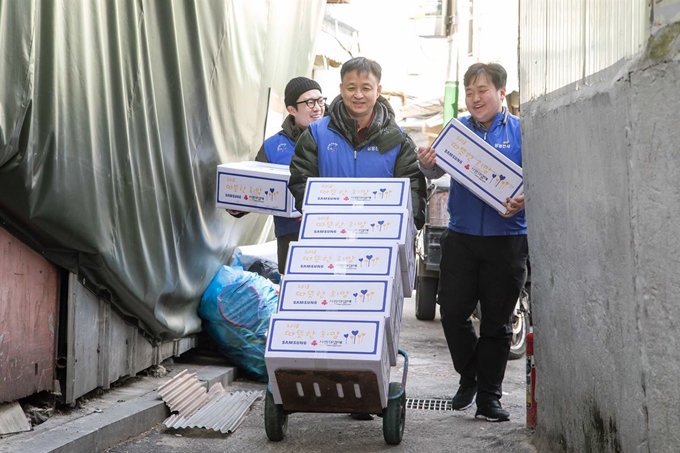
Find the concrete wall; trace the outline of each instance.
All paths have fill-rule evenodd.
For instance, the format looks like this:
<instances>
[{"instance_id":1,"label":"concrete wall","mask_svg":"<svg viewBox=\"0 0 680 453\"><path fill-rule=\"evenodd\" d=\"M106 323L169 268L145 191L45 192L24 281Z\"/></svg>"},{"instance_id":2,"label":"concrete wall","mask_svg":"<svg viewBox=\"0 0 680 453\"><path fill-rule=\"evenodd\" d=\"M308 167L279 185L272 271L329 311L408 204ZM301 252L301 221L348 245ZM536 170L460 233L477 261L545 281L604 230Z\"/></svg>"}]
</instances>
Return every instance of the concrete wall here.
<instances>
[{"instance_id":1,"label":"concrete wall","mask_svg":"<svg viewBox=\"0 0 680 453\"><path fill-rule=\"evenodd\" d=\"M540 452L680 452L680 326L680 133L678 110L680 99L680 23L664 27L651 37L643 54L615 74L606 70L597 84L566 90L522 105L525 180L533 288L537 378L538 424L534 441Z\"/></svg>"}]
</instances>

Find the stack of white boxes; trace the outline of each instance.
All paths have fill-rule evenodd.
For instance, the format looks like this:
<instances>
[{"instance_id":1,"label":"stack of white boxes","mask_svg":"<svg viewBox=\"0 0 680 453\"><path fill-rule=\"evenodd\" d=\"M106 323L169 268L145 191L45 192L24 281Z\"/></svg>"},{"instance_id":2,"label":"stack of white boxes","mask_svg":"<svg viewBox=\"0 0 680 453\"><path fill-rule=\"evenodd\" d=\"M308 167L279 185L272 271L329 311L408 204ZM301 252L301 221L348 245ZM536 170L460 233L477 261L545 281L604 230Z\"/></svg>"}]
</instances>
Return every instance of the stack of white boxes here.
<instances>
[{"instance_id":1,"label":"stack of white boxes","mask_svg":"<svg viewBox=\"0 0 680 453\"><path fill-rule=\"evenodd\" d=\"M274 372L278 369L372 370L378 377L381 401L385 408L387 403L390 367L397 364L399 337L404 297L410 297L415 280L414 229L411 202L410 180L406 178L310 178L307 183L299 241L291 243L280 292L278 313L272 316L265 356L273 396L276 403L282 404Z\"/></svg>"}]
</instances>

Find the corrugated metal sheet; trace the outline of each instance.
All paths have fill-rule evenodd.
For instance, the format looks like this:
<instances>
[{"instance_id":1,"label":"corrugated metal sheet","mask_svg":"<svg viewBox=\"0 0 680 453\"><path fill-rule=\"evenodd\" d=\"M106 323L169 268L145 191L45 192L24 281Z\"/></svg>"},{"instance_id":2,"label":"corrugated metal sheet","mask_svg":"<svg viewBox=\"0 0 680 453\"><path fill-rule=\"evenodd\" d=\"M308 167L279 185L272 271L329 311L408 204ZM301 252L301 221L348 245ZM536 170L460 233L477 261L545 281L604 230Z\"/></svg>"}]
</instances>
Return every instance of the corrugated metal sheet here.
<instances>
[{"instance_id":1,"label":"corrugated metal sheet","mask_svg":"<svg viewBox=\"0 0 680 453\"><path fill-rule=\"evenodd\" d=\"M178 412L186 416L190 415L204 405L208 400L208 392L196 377L196 373L190 373L185 369L167 383L159 387L157 391L172 412Z\"/></svg>"},{"instance_id":2,"label":"corrugated metal sheet","mask_svg":"<svg viewBox=\"0 0 680 453\"><path fill-rule=\"evenodd\" d=\"M252 391L248 392L240 391L228 393L222 389L221 394L218 394L192 415L188 417L179 414L171 416L163 422L166 427L178 429L183 428L203 428L228 433L235 431L245 418L253 403L258 399L263 397L264 392L260 391Z\"/></svg>"},{"instance_id":3,"label":"corrugated metal sheet","mask_svg":"<svg viewBox=\"0 0 680 453\"><path fill-rule=\"evenodd\" d=\"M595 2L584 0L564 0L557 2L546 0L520 0L520 90L523 102L542 96L575 83L575 88L591 82L596 74L636 55L641 50L648 35L649 23L649 6L645 0L603 0Z\"/></svg>"},{"instance_id":4,"label":"corrugated metal sheet","mask_svg":"<svg viewBox=\"0 0 680 453\"><path fill-rule=\"evenodd\" d=\"M184 370L167 383L158 388L157 392L172 411L178 413L172 415L163 422L166 427L178 429L183 428L202 428L215 430L224 433L231 433L240 425L253 403L265 394L261 391L249 391L226 392L220 383L214 384L208 392L197 378L195 373L188 373L188 370Z\"/></svg>"}]
</instances>

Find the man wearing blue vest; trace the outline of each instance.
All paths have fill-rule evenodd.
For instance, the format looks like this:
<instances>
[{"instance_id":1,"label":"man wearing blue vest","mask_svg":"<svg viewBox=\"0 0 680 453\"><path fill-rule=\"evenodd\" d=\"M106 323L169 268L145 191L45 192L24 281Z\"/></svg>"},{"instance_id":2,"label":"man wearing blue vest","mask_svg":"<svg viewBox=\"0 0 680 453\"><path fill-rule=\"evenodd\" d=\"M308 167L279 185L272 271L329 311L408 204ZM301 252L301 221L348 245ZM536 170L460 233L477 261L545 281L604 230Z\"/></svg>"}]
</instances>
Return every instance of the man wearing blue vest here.
<instances>
[{"instance_id":1,"label":"man wearing blue vest","mask_svg":"<svg viewBox=\"0 0 680 453\"><path fill-rule=\"evenodd\" d=\"M310 125L298 141L290 166L289 189L296 201L296 209L301 212L307 179L311 177L351 177L376 178L393 177L410 179L413 215L416 228L421 229L425 221L426 190L425 179L418 166L416 147L411 138L397 125L394 112L387 100L381 96L381 66L375 61L362 57L356 57L344 63L341 68L340 95L336 97L330 106L328 116ZM372 420L371 414L350 414L356 420Z\"/></svg>"},{"instance_id":2,"label":"man wearing blue vest","mask_svg":"<svg viewBox=\"0 0 680 453\"><path fill-rule=\"evenodd\" d=\"M512 333L510 318L525 282L528 247L523 195L505 200L506 213L497 212L462 185L452 179L449 194L448 209L450 216L448 228L440 237L441 253L438 299L443 329L455 369L460 375L459 388L452 401L453 410L465 410L476 401L477 408L475 417L493 421L508 421L509 413L500 405L501 389L509 354ZM464 76L465 102L470 115L459 119L464 125L504 155L521 167L522 163L520 120L502 105L505 96L507 73L501 65L476 63L469 67ZM418 157L422 171L429 178L440 178L445 172L436 165L436 154L430 146L418 149ZM478 339L470 317L479 301L481 309L480 335Z\"/></svg>"},{"instance_id":3,"label":"man wearing blue vest","mask_svg":"<svg viewBox=\"0 0 680 453\"><path fill-rule=\"evenodd\" d=\"M410 179L413 212L415 225L420 230L425 220L426 189L425 180L418 166L416 147L411 138L396 124L394 111L387 100L381 96L381 68L378 63L363 57L356 57L344 63L341 69L340 95L330 104L328 116L312 124L299 138L290 166L291 175L288 188L295 198L297 209L301 211L306 183L309 177L393 177Z\"/></svg>"},{"instance_id":4,"label":"man wearing blue vest","mask_svg":"<svg viewBox=\"0 0 680 453\"><path fill-rule=\"evenodd\" d=\"M289 81L285 88L284 95L284 101L288 114L282 124L282 130L265 140L256 157L255 161L284 165L289 165L297 140L310 124L322 118L325 114L326 98L322 96L321 86L315 81L306 77L295 77ZM286 259L290 242L298 239L300 227L300 218L289 218L274 216L275 236L277 240L277 249L278 267L280 274L284 273ZM237 218L246 214L241 211L228 211Z\"/></svg>"}]
</instances>

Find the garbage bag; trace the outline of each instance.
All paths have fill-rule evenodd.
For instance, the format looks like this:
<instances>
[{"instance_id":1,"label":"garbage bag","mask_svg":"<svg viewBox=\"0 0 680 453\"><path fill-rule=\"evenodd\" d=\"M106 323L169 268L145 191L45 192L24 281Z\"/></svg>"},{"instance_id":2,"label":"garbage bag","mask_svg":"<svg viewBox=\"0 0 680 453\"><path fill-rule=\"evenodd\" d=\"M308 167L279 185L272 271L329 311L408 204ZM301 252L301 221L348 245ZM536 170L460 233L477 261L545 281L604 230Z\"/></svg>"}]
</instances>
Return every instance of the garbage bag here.
<instances>
[{"instance_id":1,"label":"garbage bag","mask_svg":"<svg viewBox=\"0 0 680 453\"><path fill-rule=\"evenodd\" d=\"M278 302L278 294L270 281L258 274L244 270L240 267L222 266L205 291L199 306L198 314L203 320L207 331L217 344L220 351L249 378L262 382L268 382L264 356L268 326L271 314L275 312Z\"/></svg>"},{"instance_id":2,"label":"garbage bag","mask_svg":"<svg viewBox=\"0 0 680 453\"><path fill-rule=\"evenodd\" d=\"M248 271L256 273L270 280L276 284L280 284L281 276L278 270L278 265L277 263L265 260L256 260L248 269Z\"/></svg>"},{"instance_id":3,"label":"garbage bag","mask_svg":"<svg viewBox=\"0 0 680 453\"><path fill-rule=\"evenodd\" d=\"M231 264L233 266L241 266L245 269L249 269L254 262L258 260L264 260L276 263L278 262L277 241L273 240L265 243L236 247L233 254Z\"/></svg>"}]
</instances>

